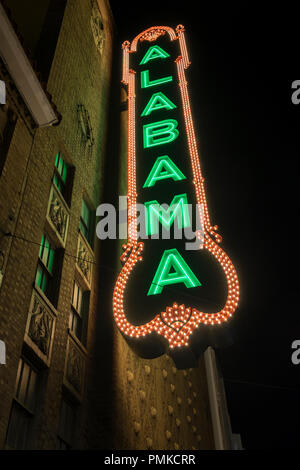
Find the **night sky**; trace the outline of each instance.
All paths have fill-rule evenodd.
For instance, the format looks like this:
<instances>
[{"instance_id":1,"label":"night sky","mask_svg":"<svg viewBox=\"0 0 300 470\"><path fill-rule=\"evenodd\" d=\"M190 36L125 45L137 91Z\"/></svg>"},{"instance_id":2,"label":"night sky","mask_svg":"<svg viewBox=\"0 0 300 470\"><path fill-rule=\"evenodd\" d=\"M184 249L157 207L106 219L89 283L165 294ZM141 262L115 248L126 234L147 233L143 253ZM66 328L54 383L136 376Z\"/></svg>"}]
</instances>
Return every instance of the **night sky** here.
<instances>
[{"instance_id":1,"label":"night sky","mask_svg":"<svg viewBox=\"0 0 300 470\"><path fill-rule=\"evenodd\" d=\"M202 172L206 180L206 191L212 224L219 224L219 231L223 238L222 246L231 258L239 275L241 290L241 302L235 320L235 341L233 345L218 352L224 378L233 432L241 434L243 445L246 449L298 448L300 438L299 419L300 365L292 365L291 358L293 341L300 338L300 329L298 297L298 206L298 169L296 164L300 154L300 106L291 104L292 82L300 77L298 46L299 42L296 3L286 2L275 6L274 2L264 2L264 7L258 2L208 2L178 2L174 1L128 2L112 0L111 4L118 32L117 42L121 45L124 40L131 40L139 33L150 26L183 24L186 28L186 38L191 64L187 76L195 128L199 146Z\"/></svg>"}]
</instances>

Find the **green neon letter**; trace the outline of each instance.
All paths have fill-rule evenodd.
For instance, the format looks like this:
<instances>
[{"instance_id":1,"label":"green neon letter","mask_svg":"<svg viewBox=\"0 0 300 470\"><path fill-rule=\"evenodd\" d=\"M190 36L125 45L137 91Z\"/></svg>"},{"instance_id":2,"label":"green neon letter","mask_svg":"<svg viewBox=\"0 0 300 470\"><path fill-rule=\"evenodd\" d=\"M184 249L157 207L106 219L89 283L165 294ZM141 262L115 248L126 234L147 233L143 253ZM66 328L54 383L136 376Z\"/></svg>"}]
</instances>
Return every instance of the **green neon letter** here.
<instances>
[{"instance_id":1,"label":"green neon letter","mask_svg":"<svg viewBox=\"0 0 300 470\"><path fill-rule=\"evenodd\" d=\"M177 106L169 99L167 97L164 93L160 92L157 92L152 95L149 101L141 115L142 116L148 116L153 111L164 108L168 110L173 109L175 109Z\"/></svg>"},{"instance_id":2,"label":"green neon letter","mask_svg":"<svg viewBox=\"0 0 300 470\"><path fill-rule=\"evenodd\" d=\"M168 155L165 156L162 156L157 158L149 174L143 187L151 187L155 185L157 181L166 179L171 178L175 181L186 179L184 175Z\"/></svg>"},{"instance_id":3,"label":"green neon letter","mask_svg":"<svg viewBox=\"0 0 300 470\"><path fill-rule=\"evenodd\" d=\"M170 205L168 209L164 209L156 200L150 201L144 203L145 207L145 211L146 229L147 235L154 235L159 233L159 221L168 231L175 220L175 217L179 216L177 220L178 225L179 229L185 228L191 225L190 221L187 198L187 194L182 194L174 196Z\"/></svg>"},{"instance_id":4,"label":"green neon letter","mask_svg":"<svg viewBox=\"0 0 300 470\"><path fill-rule=\"evenodd\" d=\"M173 80L173 76L169 76L153 80L150 80L149 77L149 70L144 70L146 71L141 71L141 88L146 88L154 86L163 84L169 82Z\"/></svg>"},{"instance_id":5,"label":"green neon letter","mask_svg":"<svg viewBox=\"0 0 300 470\"><path fill-rule=\"evenodd\" d=\"M166 120L160 121L144 125L143 128L143 142L144 148L147 148L168 143L172 142L178 137L179 133L178 128L177 130L178 122L173 119L168 119Z\"/></svg>"},{"instance_id":6,"label":"green neon letter","mask_svg":"<svg viewBox=\"0 0 300 470\"><path fill-rule=\"evenodd\" d=\"M157 45L156 45L149 47L140 64L141 65L148 63L150 60L157 59L161 58L164 59L171 56L167 53L167 52Z\"/></svg>"},{"instance_id":7,"label":"green neon letter","mask_svg":"<svg viewBox=\"0 0 300 470\"><path fill-rule=\"evenodd\" d=\"M171 249L169 250L165 250L163 254L160 262L148 292L147 295L156 295L161 293L164 287L164 286L172 284L183 283L188 288L201 286L200 282L180 254L177 249Z\"/></svg>"}]
</instances>

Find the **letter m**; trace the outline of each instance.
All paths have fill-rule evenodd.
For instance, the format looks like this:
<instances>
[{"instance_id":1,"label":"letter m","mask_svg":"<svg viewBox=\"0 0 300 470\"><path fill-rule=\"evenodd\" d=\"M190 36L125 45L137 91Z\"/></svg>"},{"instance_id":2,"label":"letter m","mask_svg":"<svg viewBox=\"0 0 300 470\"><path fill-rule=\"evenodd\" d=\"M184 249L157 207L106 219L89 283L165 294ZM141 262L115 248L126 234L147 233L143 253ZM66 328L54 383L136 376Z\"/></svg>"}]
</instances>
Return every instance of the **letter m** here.
<instances>
[{"instance_id":1,"label":"letter m","mask_svg":"<svg viewBox=\"0 0 300 470\"><path fill-rule=\"evenodd\" d=\"M168 231L177 216L177 220L178 228L180 229L191 226L190 221L188 205L187 198L187 194L182 194L180 195L175 195L169 207L166 209L155 200L153 201L149 201L144 203L145 207L145 211L146 229L147 235L154 235L159 233L159 221Z\"/></svg>"}]
</instances>

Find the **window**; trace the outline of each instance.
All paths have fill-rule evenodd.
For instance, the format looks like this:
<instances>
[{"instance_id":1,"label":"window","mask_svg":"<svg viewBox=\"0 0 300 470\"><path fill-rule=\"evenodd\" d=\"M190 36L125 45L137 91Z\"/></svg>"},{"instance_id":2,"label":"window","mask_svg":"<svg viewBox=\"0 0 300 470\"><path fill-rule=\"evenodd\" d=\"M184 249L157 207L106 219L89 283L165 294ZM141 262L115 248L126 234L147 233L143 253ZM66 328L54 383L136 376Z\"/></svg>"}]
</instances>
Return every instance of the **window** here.
<instances>
[{"instance_id":1,"label":"window","mask_svg":"<svg viewBox=\"0 0 300 470\"><path fill-rule=\"evenodd\" d=\"M16 449L26 449L30 444L31 435L37 396L38 373L29 362L22 358L20 358L17 375L15 397L12 406L8 428L7 437L6 441L9 447Z\"/></svg>"},{"instance_id":2,"label":"window","mask_svg":"<svg viewBox=\"0 0 300 470\"><path fill-rule=\"evenodd\" d=\"M53 178L53 181L56 187L62 195L66 202L70 204L71 197L72 183L72 172L73 168L68 164L66 162L59 151L56 155L55 166Z\"/></svg>"},{"instance_id":3,"label":"window","mask_svg":"<svg viewBox=\"0 0 300 470\"><path fill-rule=\"evenodd\" d=\"M43 233L39 254L39 262L36 275L36 283L43 292L47 294L53 273L53 266L55 250L51 245L49 240Z\"/></svg>"},{"instance_id":4,"label":"window","mask_svg":"<svg viewBox=\"0 0 300 470\"><path fill-rule=\"evenodd\" d=\"M80 229L84 236L91 246L93 246L93 242L94 216L93 212L89 207L84 199L82 199L81 215L80 220Z\"/></svg>"},{"instance_id":5,"label":"window","mask_svg":"<svg viewBox=\"0 0 300 470\"><path fill-rule=\"evenodd\" d=\"M32 412L34 412L34 410L36 399L36 394L37 374L36 370L27 362L21 357L19 365L17 376L17 382L16 393L15 395L19 402L23 404L26 408Z\"/></svg>"},{"instance_id":6,"label":"window","mask_svg":"<svg viewBox=\"0 0 300 470\"><path fill-rule=\"evenodd\" d=\"M38 264L36 274L35 282L38 287L42 290L53 304L56 299L56 292L55 288L57 285L57 265L58 251L54 247L47 236L48 235L43 234L40 247Z\"/></svg>"},{"instance_id":7,"label":"window","mask_svg":"<svg viewBox=\"0 0 300 470\"><path fill-rule=\"evenodd\" d=\"M58 450L66 450L71 449L72 445L73 435L73 431L75 427L76 415L76 409L74 405L67 401L63 397L61 405L60 418L57 446Z\"/></svg>"},{"instance_id":8,"label":"window","mask_svg":"<svg viewBox=\"0 0 300 470\"><path fill-rule=\"evenodd\" d=\"M17 119L17 116L12 109L7 106L9 105L0 105L0 177L5 164L5 163L8 152L13 135Z\"/></svg>"},{"instance_id":9,"label":"window","mask_svg":"<svg viewBox=\"0 0 300 470\"><path fill-rule=\"evenodd\" d=\"M62 192L66 184L68 169L68 167L66 163L63 159L60 153L58 152L56 156L55 166L54 181L56 185L60 192Z\"/></svg>"},{"instance_id":10,"label":"window","mask_svg":"<svg viewBox=\"0 0 300 470\"><path fill-rule=\"evenodd\" d=\"M70 329L75 335L84 345L86 344L87 328L88 317L89 303L89 291L84 291L78 283L74 280L71 308L70 321L69 325Z\"/></svg>"},{"instance_id":11,"label":"window","mask_svg":"<svg viewBox=\"0 0 300 470\"><path fill-rule=\"evenodd\" d=\"M73 287L72 304L76 311L81 312L82 302L83 291L82 289L76 281L74 281Z\"/></svg>"}]
</instances>

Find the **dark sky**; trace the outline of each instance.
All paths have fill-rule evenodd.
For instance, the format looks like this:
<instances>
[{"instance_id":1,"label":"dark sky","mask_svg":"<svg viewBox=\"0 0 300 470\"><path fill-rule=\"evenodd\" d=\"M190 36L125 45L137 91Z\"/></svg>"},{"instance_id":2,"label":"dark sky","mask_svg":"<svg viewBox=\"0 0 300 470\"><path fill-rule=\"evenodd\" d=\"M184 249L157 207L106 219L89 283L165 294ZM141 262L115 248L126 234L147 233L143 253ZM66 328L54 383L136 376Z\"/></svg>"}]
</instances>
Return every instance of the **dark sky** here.
<instances>
[{"instance_id":1,"label":"dark sky","mask_svg":"<svg viewBox=\"0 0 300 470\"><path fill-rule=\"evenodd\" d=\"M241 303L235 319L235 344L218 352L224 377L233 431L241 434L244 448L297 448L300 440L299 419L300 365L292 365L291 358L293 341L300 338L300 328L298 298L298 188L298 162L300 154L300 107L291 103L291 83L299 77L299 41L296 2L264 2L263 6L258 2L180 2L173 1L127 2L112 0L111 4L118 31L117 41L121 44L125 39L131 40L139 33L151 25L186 26L186 40L192 64L187 72L192 109L201 158L201 167L206 180L206 190L212 223L219 225L223 241L222 246L232 259L239 275L241 288Z\"/></svg>"}]
</instances>

